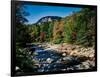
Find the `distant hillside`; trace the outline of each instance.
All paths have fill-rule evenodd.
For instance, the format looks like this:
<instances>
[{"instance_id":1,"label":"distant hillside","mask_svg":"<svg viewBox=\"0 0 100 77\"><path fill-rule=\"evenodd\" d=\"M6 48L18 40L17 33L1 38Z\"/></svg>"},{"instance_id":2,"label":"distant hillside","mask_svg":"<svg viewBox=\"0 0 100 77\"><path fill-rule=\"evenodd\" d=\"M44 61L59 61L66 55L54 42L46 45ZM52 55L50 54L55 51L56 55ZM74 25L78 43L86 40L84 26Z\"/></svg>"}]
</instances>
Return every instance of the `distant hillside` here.
<instances>
[{"instance_id":1,"label":"distant hillside","mask_svg":"<svg viewBox=\"0 0 100 77\"><path fill-rule=\"evenodd\" d=\"M86 9L82 9L80 12L74 13L72 15L64 17L64 18L57 16L47 16L43 17L40 19L34 24L31 25L33 26L29 26L30 28L28 29L32 32L30 33L33 41L36 42L52 42L56 44L63 43L69 43L80 44L86 46L91 46L95 45L95 32L96 20L95 22L96 18L96 13L95 9L85 8Z\"/></svg>"}]
</instances>

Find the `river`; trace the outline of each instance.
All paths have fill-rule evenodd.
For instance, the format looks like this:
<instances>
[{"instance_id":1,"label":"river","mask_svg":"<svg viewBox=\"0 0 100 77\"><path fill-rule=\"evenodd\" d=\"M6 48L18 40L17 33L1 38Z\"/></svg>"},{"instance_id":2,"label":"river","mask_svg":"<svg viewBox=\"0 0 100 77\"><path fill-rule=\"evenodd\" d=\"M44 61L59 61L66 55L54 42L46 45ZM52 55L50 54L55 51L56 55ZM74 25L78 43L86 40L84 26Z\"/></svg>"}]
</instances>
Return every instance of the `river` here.
<instances>
[{"instance_id":1,"label":"river","mask_svg":"<svg viewBox=\"0 0 100 77\"><path fill-rule=\"evenodd\" d=\"M35 62L36 64L35 65L39 66L37 67L37 71L35 72L52 72L55 71L53 72L59 71L63 71L74 70L78 68L73 66L80 64L78 63L80 63L80 62L77 57L73 57L68 55L66 56L61 56L63 55L52 50L46 50L40 47L34 46L32 47L35 48L35 52L33 52L37 55L33 56L33 60L37 62Z\"/></svg>"}]
</instances>

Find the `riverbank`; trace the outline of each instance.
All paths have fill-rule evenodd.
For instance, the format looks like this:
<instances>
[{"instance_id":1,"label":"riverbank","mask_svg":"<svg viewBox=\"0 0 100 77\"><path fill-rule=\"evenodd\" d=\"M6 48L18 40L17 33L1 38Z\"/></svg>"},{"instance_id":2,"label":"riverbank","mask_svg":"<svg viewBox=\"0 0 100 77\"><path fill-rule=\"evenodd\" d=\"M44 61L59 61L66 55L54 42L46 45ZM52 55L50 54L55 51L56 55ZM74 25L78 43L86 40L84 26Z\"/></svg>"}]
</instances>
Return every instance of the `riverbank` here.
<instances>
[{"instance_id":1,"label":"riverbank","mask_svg":"<svg viewBox=\"0 0 100 77\"><path fill-rule=\"evenodd\" d=\"M37 45L40 47L46 48L44 49L47 50L52 50L59 53L62 53L63 56L67 56L68 55L82 57L83 56L93 60L96 58L94 58L95 56L95 48L93 47L87 47L87 48L80 45L74 45L65 43L61 44L55 44L45 43L41 43Z\"/></svg>"}]
</instances>

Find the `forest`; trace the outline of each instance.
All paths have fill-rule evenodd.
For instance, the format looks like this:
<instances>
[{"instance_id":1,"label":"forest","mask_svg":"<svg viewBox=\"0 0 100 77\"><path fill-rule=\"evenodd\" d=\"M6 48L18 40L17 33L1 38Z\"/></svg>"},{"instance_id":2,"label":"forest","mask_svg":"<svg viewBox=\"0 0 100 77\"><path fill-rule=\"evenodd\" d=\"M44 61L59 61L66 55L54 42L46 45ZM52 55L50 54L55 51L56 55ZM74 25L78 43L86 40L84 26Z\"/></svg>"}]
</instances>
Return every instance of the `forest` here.
<instances>
[{"instance_id":1,"label":"forest","mask_svg":"<svg viewBox=\"0 0 100 77\"><path fill-rule=\"evenodd\" d=\"M24 17L29 13L24 11L22 5L17 5L16 10L16 73L18 74L23 73L34 72L32 73L42 72L59 71L77 70L84 69L93 69L95 66L95 56L94 58L95 52L96 26L96 8L92 7L87 8L83 8L78 12L73 12L71 15L63 17L55 18L56 19L51 18L51 20L48 18L47 17L48 21L44 22L41 21L33 24L26 24L24 23L29 21ZM47 55L53 55L49 57L45 57L46 58L42 60L38 60L44 58L37 58L38 55L39 57L44 54ZM43 50L45 53L41 54L37 52L34 52L38 49ZM39 62L46 62L48 63L46 67L46 64L42 64ZM85 67L81 67L83 62L88 63L83 66ZM55 60L53 57L53 56L58 57ZM55 67L55 70L50 70ZM61 61L57 61L60 59L61 59ZM57 62L59 63L58 65L57 67ZM46 53L48 52L50 52L51 53ZM91 65L87 64L90 63ZM60 58L58 58L59 55ZM82 64L81 65L81 66L78 65ZM69 66L70 64L72 66ZM41 67L45 66L44 67L44 68ZM78 64L73 64L76 63ZM51 66L50 68L48 67ZM86 56L85 54L86 52ZM66 66L67 64L68 66ZM90 55L87 55L88 54ZM73 62L75 63L72 63Z\"/></svg>"}]
</instances>

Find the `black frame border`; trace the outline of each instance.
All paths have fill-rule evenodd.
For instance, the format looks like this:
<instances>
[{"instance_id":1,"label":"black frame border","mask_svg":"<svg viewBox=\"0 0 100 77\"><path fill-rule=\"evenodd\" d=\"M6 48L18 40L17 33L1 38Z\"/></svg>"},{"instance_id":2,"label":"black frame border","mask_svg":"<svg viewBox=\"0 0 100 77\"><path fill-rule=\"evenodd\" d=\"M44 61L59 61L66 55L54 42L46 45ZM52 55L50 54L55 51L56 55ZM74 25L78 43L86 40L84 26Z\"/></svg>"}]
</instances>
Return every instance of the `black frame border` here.
<instances>
[{"instance_id":1,"label":"black frame border","mask_svg":"<svg viewBox=\"0 0 100 77\"><path fill-rule=\"evenodd\" d=\"M42 5L47 6L45 5L50 6L56 6L71 7L80 7L85 8L83 7L88 7L92 8L92 7L96 8L96 14L97 12L97 5L90 5L76 4L63 3L59 3L45 2L41 2L37 1L39 2L35 1L23 1L11 0L11 67L10 65L11 69L11 76L14 77L12 76L17 76L15 73L15 68L16 60L15 62L16 58L16 18L15 13L16 15L16 9L15 11L16 7L17 2L18 3L29 4L38 5ZM58 74L71 73L75 73L90 72L97 71L97 13L96 16L96 21L95 19L96 23L96 27L94 28L96 28L96 32L94 33L96 33L95 42L95 68L91 70L91 69L84 70L86 69L82 70L73 70L65 72L54 72L40 73L26 73L18 75L18 76L22 76L37 75L43 75L54 74Z\"/></svg>"}]
</instances>

